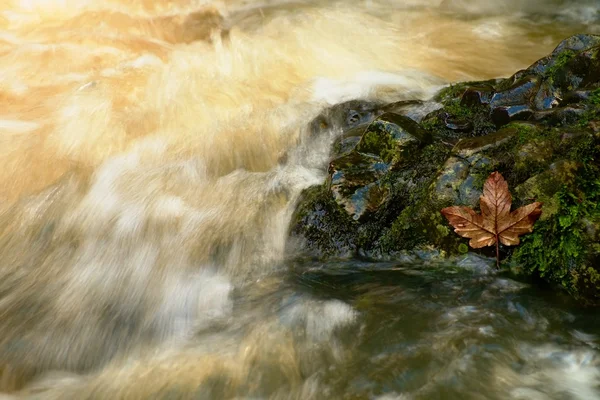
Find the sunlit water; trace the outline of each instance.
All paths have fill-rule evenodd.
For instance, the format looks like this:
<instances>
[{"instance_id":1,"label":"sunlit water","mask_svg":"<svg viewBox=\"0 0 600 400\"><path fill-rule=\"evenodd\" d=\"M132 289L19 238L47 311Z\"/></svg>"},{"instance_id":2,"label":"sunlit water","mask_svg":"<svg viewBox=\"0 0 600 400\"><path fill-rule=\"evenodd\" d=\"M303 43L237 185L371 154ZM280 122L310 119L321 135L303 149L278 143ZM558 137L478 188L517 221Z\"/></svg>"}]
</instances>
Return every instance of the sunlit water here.
<instances>
[{"instance_id":1,"label":"sunlit water","mask_svg":"<svg viewBox=\"0 0 600 400\"><path fill-rule=\"evenodd\" d=\"M0 15L0 389L8 398L79 399L273 398L278 399L599 399L598 318L556 295L490 272L484 261L473 257L449 266L423 263L362 265L357 262L318 264L290 260L285 253L288 222L301 190L323 181L329 145L339 132L308 136L307 123L326 107L350 99L386 101L425 99L447 82L507 76L551 51L560 40L574 33L598 32L599 6L596 1L509 1L371 0L338 2L316 1L188 1L1 0Z\"/></svg>"}]
</instances>

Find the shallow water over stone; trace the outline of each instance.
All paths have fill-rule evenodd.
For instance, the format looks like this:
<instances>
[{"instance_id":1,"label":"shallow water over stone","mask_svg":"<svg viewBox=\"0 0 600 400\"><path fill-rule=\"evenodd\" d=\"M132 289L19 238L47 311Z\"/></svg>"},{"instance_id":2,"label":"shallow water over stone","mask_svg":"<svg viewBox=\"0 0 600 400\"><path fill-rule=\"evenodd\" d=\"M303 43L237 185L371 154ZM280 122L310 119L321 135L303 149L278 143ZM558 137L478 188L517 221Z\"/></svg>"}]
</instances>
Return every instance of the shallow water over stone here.
<instances>
[{"instance_id":1,"label":"shallow water over stone","mask_svg":"<svg viewBox=\"0 0 600 400\"><path fill-rule=\"evenodd\" d=\"M493 273L485 260L471 257L446 266L418 261L400 264L327 263L292 260L303 251L286 245L289 221L301 191L324 180L331 146L343 130L363 122L360 115L334 114L316 135L310 122L330 107L353 99L376 105L407 100L426 100L441 86L451 82L507 76L551 51L561 39L574 33L598 31L599 9L596 1L386 1L222 1L7 1L0 2L0 309L0 392L19 398L63 399L228 398L380 398L528 398L598 398L597 319L568 301Z\"/></svg>"},{"instance_id":2,"label":"shallow water over stone","mask_svg":"<svg viewBox=\"0 0 600 400\"><path fill-rule=\"evenodd\" d=\"M513 280L510 276L495 273L492 260L468 255L452 263L421 262L400 264L360 264L318 265L294 279L294 285L304 287L303 296L345 303L353 308L355 317L329 340L344 349L347 358L333 364L333 370L319 372L325 376L321 382L331 393L330 398L485 399L517 398L522 399L597 399L600 374L597 347L600 321L594 312L576 309L568 298L535 288L532 284Z\"/></svg>"}]
</instances>

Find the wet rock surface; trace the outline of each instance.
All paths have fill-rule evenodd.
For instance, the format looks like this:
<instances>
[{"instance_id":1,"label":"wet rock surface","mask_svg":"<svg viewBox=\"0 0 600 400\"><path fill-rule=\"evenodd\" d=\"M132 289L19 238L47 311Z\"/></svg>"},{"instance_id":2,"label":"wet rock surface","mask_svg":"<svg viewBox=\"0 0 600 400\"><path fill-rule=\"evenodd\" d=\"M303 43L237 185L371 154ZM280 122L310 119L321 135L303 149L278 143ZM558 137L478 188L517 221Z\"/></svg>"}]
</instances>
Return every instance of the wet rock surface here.
<instances>
[{"instance_id":1,"label":"wet rock surface","mask_svg":"<svg viewBox=\"0 0 600 400\"><path fill-rule=\"evenodd\" d=\"M349 132L353 129L369 123L384 111L381 110L382 105L371 102L357 100L353 100L336 105L326 110L313 120L310 125L310 131L312 135L317 135L327 130L341 130L345 132Z\"/></svg>"},{"instance_id":2,"label":"wet rock surface","mask_svg":"<svg viewBox=\"0 0 600 400\"><path fill-rule=\"evenodd\" d=\"M340 205L355 219L359 219L369 212L374 211L388 199L389 192L386 187L380 180L388 171L391 166L378 156L354 151L348 154L332 161L329 166L330 180L330 189L336 202Z\"/></svg>"},{"instance_id":3,"label":"wet rock surface","mask_svg":"<svg viewBox=\"0 0 600 400\"><path fill-rule=\"evenodd\" d=\"M518 72L494 86L473 87L466 90L460 100L463 105L476 104L489 105L492 120L498 127L514 121L555 119L554 123L574 121L586 111L580 107L565 107L569 104L585 102L598 87L600 80L600 39L595 35L576 35L564 41L548 56L541 59L525 70Z\"/></svg>"},{"instance_id":4,"label":"wet rock surface","mask_svg":"<svg viewBox=\"0 0 600 400\"><path fill-rule=\"evenodd\" d=\"M532 234L523 236L521 246L500 248L504 267L543 279L564 289L589 304L600 304L600 165L600 35L578 35L561 42L552 53L509 78L456 84L441 90L430 103L411 101L384 105L355 101L336 106L319 116L311 125L313 134L332 126L343 132L334 145L326 182L307 191L298 205L290 230L290 242L316 257L354 257L374 259L397 259L422 253L434 253L443 256L472 252L441 216L439 210L450 205L466 205L477 209L484 181L492 171L499 171L507 179L513 195L513 209L535 200L544 202L542 215ZM482 256L491 256L492 248L476 250Z\"/></svg>"}]
</instances>

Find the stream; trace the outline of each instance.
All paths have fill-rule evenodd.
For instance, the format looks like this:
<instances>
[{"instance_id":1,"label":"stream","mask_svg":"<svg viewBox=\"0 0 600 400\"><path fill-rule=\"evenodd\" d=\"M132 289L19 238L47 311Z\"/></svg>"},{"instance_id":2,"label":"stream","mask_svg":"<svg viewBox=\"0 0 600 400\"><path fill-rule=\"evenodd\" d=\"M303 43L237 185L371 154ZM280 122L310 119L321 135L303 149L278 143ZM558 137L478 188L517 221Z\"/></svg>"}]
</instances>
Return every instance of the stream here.
<instances>
[{"instance_id":1,"label":"stream","mask_svg":"<svg viewBox=\"0 0 600 400\"><path fill-rule=\"evenodd\" d=\"M600 318L555 288L520 280L494 268L495 261L470 253L452 262L423 256L378 263L355 260L315 261L287 243L289 222L302 191L325 180L330 146L342 132L334 129L312 136L309 123L326 108L354 99L383 103L431 98L437 90L454 82L510 76L552 51L561 40L575 33L600 33L600 4L595 0L272 0L108 0L0 0L0 399L416 399L552 399L579 400L600 398Z\"/></svg>"}]
</instances>

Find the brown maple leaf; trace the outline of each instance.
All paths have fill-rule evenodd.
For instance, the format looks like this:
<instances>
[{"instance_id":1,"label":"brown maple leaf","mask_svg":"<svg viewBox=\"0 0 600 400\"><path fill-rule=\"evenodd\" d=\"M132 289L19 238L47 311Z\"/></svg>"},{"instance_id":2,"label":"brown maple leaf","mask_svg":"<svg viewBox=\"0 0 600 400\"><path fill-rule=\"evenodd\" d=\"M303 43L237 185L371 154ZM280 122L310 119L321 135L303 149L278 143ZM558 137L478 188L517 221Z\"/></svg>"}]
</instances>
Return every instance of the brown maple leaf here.
<instances>
[{"instance_id":1,"label":"brown maple leaf","mask_svg":"<svg viewBox=\"0 0 600 400\"><path fill-rule=\"evenodd\" d=\"M480 199L481 215L468 207L454 206L442 209L441 213L446 217L458 235L471 239L469 245L473 248L480 248L496 244L497 267L499 267L499 242L507 246L519 245L520 240L518 236L532 232L534 224L541 214L542 203L536 202L522 207L514 211L510 211L512 200L507 183L499 172L493 172L488 178L484 185L484 192Z\"/></svg>"}]
</instances>

